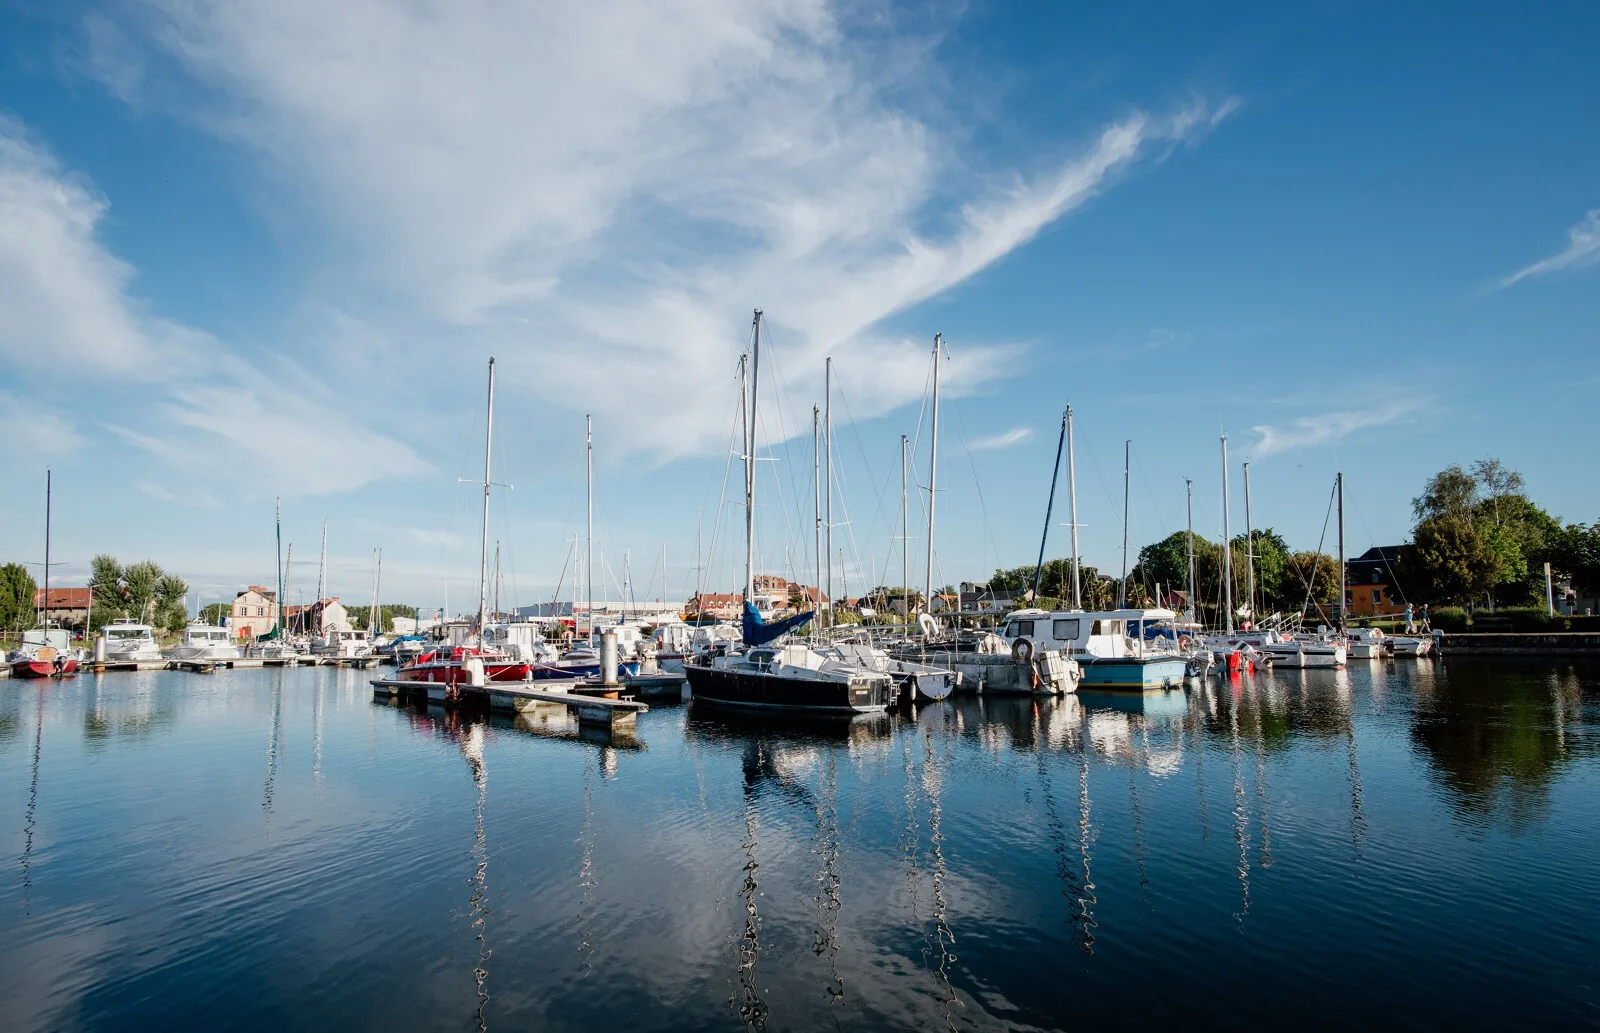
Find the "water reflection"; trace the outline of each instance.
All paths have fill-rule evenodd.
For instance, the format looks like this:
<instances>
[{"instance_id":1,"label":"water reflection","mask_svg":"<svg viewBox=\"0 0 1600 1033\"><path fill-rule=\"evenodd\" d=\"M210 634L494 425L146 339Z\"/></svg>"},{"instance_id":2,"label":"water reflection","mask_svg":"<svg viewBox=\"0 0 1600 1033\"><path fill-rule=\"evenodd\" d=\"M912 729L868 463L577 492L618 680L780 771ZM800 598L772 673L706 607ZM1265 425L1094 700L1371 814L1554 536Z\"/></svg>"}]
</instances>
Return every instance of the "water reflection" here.
<instances>
[{"instance_id":1,"label":"water reflection","mask_svg":"<svg viewBox=\"0 0 1600 1033\"><path fill-rule=\"evenodd\" d=\"M492 995L497 1027L1032 1029L1200 1023L1243 1028L1304 1008L1341 1025L1368 1024L1402 999L1442 1026L1509 1024L1513 1005L1540 1027L1584 1017L1595 935L1583 902L1598 893L1588 844L1599 818L1600 668L1454 662L1245 676L1176 692L1043 700L961 697L906 714L810 723L676 706L641 715L637 736L590 741L563 707L515 716L365 703L362 681L321 671L85 679L42 696L1 684L0 797L19 874L1 885L0 1015L4 1030L152 1027L154 1008L181 999L197 1025L269 1028L485 1027ZM488 892L487 753L497 768L495 894ZM1223 967L1173 964L1185 957L1229 957ZM266 842L255 829L257 806L273 833ZM241 1024L240 999L260 1011Z\"/></svg>"},{"instance_id":2,"label":"water reflection","mask_svg":"<svg viewBox=\"0 0 1600 1033\"><path fill-rule=\"evenodd\" d=\"M1480 830L1497 824L1516 834L1526 831L1548 819L1552 781L1575 757L1567 731L1583 704L1583 686L1570 666L1551 672L1550 666L1510 660L1490 665L1446 659L1442 676L1432 681L1432 692L1417 697L1411 716L1410 739L1432 765L1435 784L1442 790L1458 818Z\"/></svg>"}]
</instances>

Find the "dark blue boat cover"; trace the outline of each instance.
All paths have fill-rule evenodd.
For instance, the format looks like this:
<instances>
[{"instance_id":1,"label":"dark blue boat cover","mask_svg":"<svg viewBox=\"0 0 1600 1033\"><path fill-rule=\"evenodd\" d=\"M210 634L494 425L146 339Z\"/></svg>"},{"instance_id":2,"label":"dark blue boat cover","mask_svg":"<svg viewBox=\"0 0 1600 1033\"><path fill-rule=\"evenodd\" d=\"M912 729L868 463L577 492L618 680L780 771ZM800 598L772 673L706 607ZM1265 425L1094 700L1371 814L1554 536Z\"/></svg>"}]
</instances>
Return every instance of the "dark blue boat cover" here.
<instances>
[{"instance_id":1,"label":"dark blue boat cover","mask_svg":"<svg viewBox=\"0 0 1600 1033\"><path fill-rule=\"evenodd\" d=\"M751 603L746 601L744 605L742 628L742 635L744 643L749 646L759 646L770 642L793 629L801 626L808 622L815 614L812 610L769 623L763 620L759 613Z\"/></svg>"}]
</instances>

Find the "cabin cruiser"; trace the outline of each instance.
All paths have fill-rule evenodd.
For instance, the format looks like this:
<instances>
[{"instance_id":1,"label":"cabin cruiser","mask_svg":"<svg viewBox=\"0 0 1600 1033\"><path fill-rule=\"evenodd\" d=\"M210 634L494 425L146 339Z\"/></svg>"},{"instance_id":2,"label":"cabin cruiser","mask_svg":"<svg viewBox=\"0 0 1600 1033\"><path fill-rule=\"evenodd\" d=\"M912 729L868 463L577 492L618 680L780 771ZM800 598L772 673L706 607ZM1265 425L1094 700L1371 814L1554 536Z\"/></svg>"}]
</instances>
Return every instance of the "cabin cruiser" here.
<instances>
[{"instance_id":1,"label":"cabin cruiser","mask_svg":"<svg viewBox=\"0 0 1600 1033\"><path fill-rule=\"evenodd\" d=\"M171 648L168 655L170 659L186 661L207 661L216 662L239 659L241 654L240 648L230 640L228 629L195 621L185 627L180 643Z\"/></svg>"},{"instance_id":2,"label":"cabin cruiser","mask_svg":"<svg viewBox=\"0 0 1600 1033\"><path fill-rule=\"evenodd\" d=\"M12 651L6 661L10 665L12 675L19 678L60 676L75 673L79 662L70 645L70 634L64 629L49 627L25 630L19 647Z\"/></svg>"},{"instance_id":3,"label":"cabin cruiser","mask_svg":"<svg viewBox=\"0 0 1600 1033\"><path fill-rule=\"evenodd\" d=\"M721 623L698 625L680 622L673 622L658 626L648 645L654 649L661 670L674 673L683 673L685 661L699 653L720 648L724 651L740 641L740 630L731 624Z\"/></svg>"},{"instance_id":4,"label":"cabin cruiser","mask_svg":"<svg viewBox=\"0 0 1600 1033\"><path fill-rule=\"evenodd\" d=\"M157 661L165 659L156 643L151 626L122 617L103 627L101 633L105 648L105 658L108 662Z\"/></svg>"},{"instance_id":5,"label":"cabin cruiser","mask_svg":"<svg viewBox=\"0 0 1600 1033\"><path fill-rule=\"evenodd\" d=\"M284 638L263 638L244 646L244 656L248 658L288 661L297 660L306 654L294 641Z\"/></svg>"},{"instance_id":6,"label":"cabin cruiser","mask_svg":"<svg viewBox=\"0 0 1600 1033\"><path fill-rule=\"evenodd\" d=\"M311 651L313 655L343 659L353 659L369 657L373 655L371 643L366 630L340 627L326 629L322 635L313 641Z\"/></svg>"},{"instance_id":7,"label":"cabin cruiser","mask_svg":"<svg viewBox=\"0 0 1600 1033\"><path fill-rule=\"evenodd\" d=\"M1042 650L1062 650L1083 669L1079 688L1144 689L1181 687L1188 672L1189 662L1186 656L1163 647L1148 647L1142 638L1129 638L1129 622L1172 621L1178 616L1170 609L1153 608L1104 611L1048 611L1029 608L1012 612L999 632L1015 658L1024 662Z\"/></svg>"}]
</instances>

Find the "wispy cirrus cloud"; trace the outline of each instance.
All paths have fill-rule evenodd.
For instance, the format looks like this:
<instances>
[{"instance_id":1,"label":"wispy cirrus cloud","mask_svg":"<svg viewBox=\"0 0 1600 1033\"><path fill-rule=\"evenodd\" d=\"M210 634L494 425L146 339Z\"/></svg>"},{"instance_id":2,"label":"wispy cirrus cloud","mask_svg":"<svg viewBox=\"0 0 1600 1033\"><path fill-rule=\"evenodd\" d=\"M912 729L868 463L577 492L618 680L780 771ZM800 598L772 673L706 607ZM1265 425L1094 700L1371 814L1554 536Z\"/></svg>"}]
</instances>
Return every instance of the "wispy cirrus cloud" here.
<instances>
[{"instance_id":1,"label":"wispy cirrus cloud","mask_svg":"<svg viewBox=\"0 0 1600 1033\"><path fill-rule=\"evenodd\" d=\"M928 341L882 332L881 322L974 277L1125 177L1204 137L1238 106L1232 99L1122 116L1027 172L973 168L947 112L909 108L904 87L925 65L928 37L903 38L829 0L670 0L636 5L282 0L273 4L156 0L157 17L127 31L205 88L198 118L215 133L252 151L309 206L343 260L327 275L329 293L379 312L399 362L426 359L446 333L501 355L508 385L571 411L593 412L622 439L661 458L716 450L723 435L720 406L705 404L707 385L722 382L747 339L750 308L766 309L784 364L763 371L763 383L785 394L816 397L827 354L846 383L857 381L858 419L881 414L920 396ZM961 341L952 362L956 390L974 391L1003 374L1006 350L988 341ZM607 376L594 376L595 356L606 356Z\"/></svg>"},{"instance_id":2,"label":"wispy cirrus cloud","mask_svg":"<svg viewBox=\"0 0 1600 1033\"><path fill-rule=\"evenodd\" d=\"M1330 443L1344 438L1355 432L1404 422L1426 409L1430 403L1425 399L1395 399L1371 407L1334 411L1299 417L1283 425L1257 425L1251 428L1257 437L1247 451L1250 458L1259 459L1276 454Z\"/></svg>"},{"instance_id":3,"label":"wispy cirrus cloud","mask_svg":"<svg viewBox=\"0 0 1600 1033\"><path fill-rule=\"evenodd\" d=\"M968 446L969 451L982 451L1003 449L1013 446L1031 438L1035 434L1031 427L1019 426L1001 433L978 438Z\"/></svg>"},{"instance_id":4,"label":"wispy cirrus cloud","mask_svg":"<svg viewBox=\"0 0 1600 1033\"><path fill-rule=\"evenodd\" d=\"M1600 262L1600 207L1589 211L1583 219L1569 229L1567 246L1561 252L1536 262L1501 279L1492 287L1491 292L1504 289L1528 278L1569 270L1581 269Z\"/></svg>"},{"instance_id":5,"label":"wispy cirrus cloud","mask_svg":"<svg viewBox=\"0 0 1600 1033\"><path fill-rule=\"evenodd\" d=\"M340 395L274 355L261 356L274 370L268 374L208 334L149 313L127 290L134 271L100 242L97 231L110 206L85 178L66 169L24 126L14 120L0 119L0 363L35 379L38 396L47 402L15 431L22 440L69 450L83 443L77 428L45 408L62 384L93 383L96 414L107 420L106 428L163 462L170 471L189 477L203 469L208 483L231 479L269 485L268 490L341 491L424 467L405 445L342 417L337 433L327 433L327 414L348 403L349 386ZM151 496L168 501L158 478L143 478L136 486ZM0 422L0 431L21 415L19 410Z\"/></svg>"}]
</instances>

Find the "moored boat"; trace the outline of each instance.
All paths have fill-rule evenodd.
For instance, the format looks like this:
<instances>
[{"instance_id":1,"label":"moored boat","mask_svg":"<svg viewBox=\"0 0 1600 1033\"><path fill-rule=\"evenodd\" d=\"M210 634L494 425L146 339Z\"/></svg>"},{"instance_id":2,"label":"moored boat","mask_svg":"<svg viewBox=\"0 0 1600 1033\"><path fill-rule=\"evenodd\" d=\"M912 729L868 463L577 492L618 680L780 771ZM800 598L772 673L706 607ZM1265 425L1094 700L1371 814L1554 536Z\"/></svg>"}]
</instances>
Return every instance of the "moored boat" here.
<instances>
[{"instance_id":1,"label":"moored boat","mask_svg":"<svg viewBox=\"0 0 1600 1033\"><path fill-rule=\"evenodd\" d=\"M1129 622L1172 621L1178 616L1174 611L1157 608L1132 608L1108 611L1047 611L1035 608L1011 612L1000 632L1017 660L1026 661L1042 650L1061 650L1082 668L1080 688L1137 689L1181 687L1189 669L1188 656L1160 649L1148 649L1142 639L1132 640L1128 634Z\"/></svg>"},{"instance_id":2,"label":"moored boat","mask_svg":"<svg viewBox=\"0 0 1600 1033\"><path fill-rule=\"evenodd\" d=\"M104 659L109 662L151 662L165 659L154 637L152 627L127 618L119 618L102 628L101 635L104 645Z\"/></svg>"},{"instance_id":3,"label":"moored boat","mask_svg":"<svg viewBox=\"0 0 1600 1033\"><path fill-rule=\"evenodd\" d=\"M195 622L185 628L181 641L171 649L169 655L171 659L186 661L210 661L217 662L239 659L242 651L230 641L229 633L226 628Z\"/></svg>"}]
</instances>

